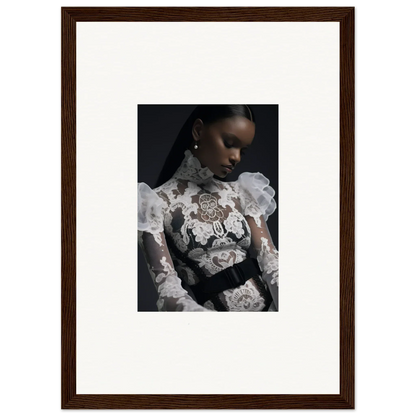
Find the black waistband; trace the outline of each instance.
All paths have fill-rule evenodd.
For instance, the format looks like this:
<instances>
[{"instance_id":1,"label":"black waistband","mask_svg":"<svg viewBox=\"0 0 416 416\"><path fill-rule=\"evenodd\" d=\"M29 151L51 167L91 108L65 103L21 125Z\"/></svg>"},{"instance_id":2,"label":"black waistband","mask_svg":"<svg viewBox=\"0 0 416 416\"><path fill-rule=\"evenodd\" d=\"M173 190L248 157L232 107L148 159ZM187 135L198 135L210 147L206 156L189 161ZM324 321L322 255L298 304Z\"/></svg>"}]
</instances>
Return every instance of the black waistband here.
<instances>
[{"instance_id":1,"label":"black waistband","mask_svg":"<svg viewBox=\"0 0 416 416\"><path fill-rule=\"evenodd\" d=\"M210 277L204 281L200 281L197 285L190 286L199 304L203 305L206 301L211 299L215 295L225 290L237 287L243 284L248 280L261 272L257 260L253 258L248 258L240 263L236 264L221 271Z\"/></svg>"},{"instance_id":2,"label":"black waistband","mask_svg":"<svg viewBox=\"0 0 416 416\"><path fill-rule=\"evenodd\" d=\"M255 283L257 283L258 289L266 301L266 311L271 302L271 297L267 290L265 290L262 283L258 277L261 273L257 260L253 258L248 258L244 261L222 271L208 278L197 263L190 260L185 253L182 253L176 246L169 234L165 232L165 237L169 248L177 258L184 262L195 274L201 280L198 284L191 286L186 285L186 290L190 289L194 295L195 300L202 306L208 300L212 301L216 310L227 310L220 300L217 295L225 290L233 288L243 284L248 280L253 277Z\"/></svg>"}]
</instances>

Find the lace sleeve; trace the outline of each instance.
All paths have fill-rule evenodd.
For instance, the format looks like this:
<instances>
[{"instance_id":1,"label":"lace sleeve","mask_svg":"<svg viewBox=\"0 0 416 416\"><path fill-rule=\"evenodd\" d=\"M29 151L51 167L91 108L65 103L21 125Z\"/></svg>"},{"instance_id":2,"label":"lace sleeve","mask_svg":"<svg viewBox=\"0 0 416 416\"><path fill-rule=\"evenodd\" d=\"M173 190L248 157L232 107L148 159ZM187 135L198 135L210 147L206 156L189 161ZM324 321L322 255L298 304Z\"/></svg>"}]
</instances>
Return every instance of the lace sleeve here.
<instances>
[{"instance_id":1,"label":"lace sleeve","mask_svg":"<svg viewBox=\"0 0 416 416\"><path fill-rule=\"evenodd\" d=\"M159 311L211 311L197 304L183 287L176 271L166 243L163 225L163 220L168 204L149 187L144 183L138 183L138 243L143 252L147 265L150 274L154 283L159 296L157 303L157 307Z\"/></svg>"},{"instance_id":2,"label":"lace sleeve","mask_svg":"<svg viewBox=\"0 0 416 416\"><path fill-rule=\"evenodd\" d=\"M269 230L263 216L260 216L260 227L251 216L247 216L246 219L249 225L251 232L251 242L250 251L252 256L256 257L262 272L262 280L267 284L273 299L273 304L269 310L277 310L278 306L279 265L279 254L273 243Z\"/></svg>"},{"instance_id":3,"label":"lace sleeve","mask_svg":"<svg viewBox=\"0 0 416 416\"><path fill-rule=\"evenodd\" d=\"M273 311L278 309L279 262L279 254L273 243L269 230L266 223L267 219L276 210L276 203L273 198L275 191L269 185L269 180L260 173L243 173L239 177L236 183L244 215L249 225L251 232L251 242L250 251L252 256L256 257L262 272L262 279L267 285L271 293L273 300L272 304L269 310Z\"/></svg>"}]
</instances>

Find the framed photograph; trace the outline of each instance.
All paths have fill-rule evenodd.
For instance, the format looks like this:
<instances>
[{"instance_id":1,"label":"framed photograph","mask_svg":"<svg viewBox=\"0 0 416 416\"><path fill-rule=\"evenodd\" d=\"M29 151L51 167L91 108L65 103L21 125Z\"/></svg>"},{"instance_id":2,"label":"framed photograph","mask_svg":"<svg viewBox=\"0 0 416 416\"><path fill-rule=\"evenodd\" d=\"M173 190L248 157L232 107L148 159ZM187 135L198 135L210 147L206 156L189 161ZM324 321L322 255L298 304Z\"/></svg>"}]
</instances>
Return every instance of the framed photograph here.
<instances>
[{"instance_id":1,"label":"framed photograph","mask_svg":"<svg viewBox=\"0 0 416 416\"><path fill-rule=\"evenodd\" d=\"M62 7L62 409L132 409L244 409L257 408L350 409L354 407L354 7L166 7L78 8ZM201 211L180 220L189 223L178 246L191 245L194 262L201 264L204 246L210 244L212 233L220 237L220 244L234 244L240 251L219 257L231 269L244 260L245 249L252 248L260 268L258 283L247 278L222 292L231 296L204 298L185 287L174 288L185 295L172 307L156 284L162 278L154 273L149 258L168 244L174 263L163 266L177 271L183 282L196 283L178 270L187 261L158 230L183 226L166 210L170 205L169 192L190 197L180 207L192 209L197 189L205 189L199 200ZM279 272L273 276L272 260L263 264L255 247L256 224L270 235ZM168 193L157 185L167 183L160 174L171 149L179 149L174 168L165 178L177 180ZM195 306L206 311L275 311L271 314L211 313L187 313ZM149 251L143 250L143 231L149 226L156 243ZM188 179L189 163L199 176L187 189L180 191L177 185ZM266 178L259 197L247 184ZM185 126L188 134L184 149L177 146ZM142 204L143 188L157 205ZM221 274L224 264L211 270L208 281ZM253 223L231 220L233 215L254 218ZM229 135L238 120L244 124L239 134ZM214 184L221 198L215 199L210 192ZM197 216L209 225L198 230ZM257 207L259 214L249 213L249 206ZM213 123L201 121L213 113ZM243 241L251 226L251 240ZM260 195L271 196L264 205ZM243 284L247 292L236 295ZM186 313L157 313L176 310ZM244 274L237 266L239 279ZM139 210L144 205L152 210Z\"/></svg>"}]
</instances>

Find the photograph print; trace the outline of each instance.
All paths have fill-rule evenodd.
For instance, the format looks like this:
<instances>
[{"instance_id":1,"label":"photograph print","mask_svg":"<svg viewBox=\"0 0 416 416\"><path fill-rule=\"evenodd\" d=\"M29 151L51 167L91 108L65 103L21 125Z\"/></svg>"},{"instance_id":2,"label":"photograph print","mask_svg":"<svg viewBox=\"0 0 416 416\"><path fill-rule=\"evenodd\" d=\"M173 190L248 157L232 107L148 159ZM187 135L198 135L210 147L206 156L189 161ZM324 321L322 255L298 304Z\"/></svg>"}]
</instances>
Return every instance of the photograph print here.
<instances>
[{"instance_id":1,"label":"photograph print","mask_svg":"<svg viewBox=\"0 0 416 416\"><path fill-rule=\"evenodd\" d=\"M258 312L263 311L277 312L279 308L278 187L278 105L138 105L138 311Z\"/></svg>"}]
</instances>

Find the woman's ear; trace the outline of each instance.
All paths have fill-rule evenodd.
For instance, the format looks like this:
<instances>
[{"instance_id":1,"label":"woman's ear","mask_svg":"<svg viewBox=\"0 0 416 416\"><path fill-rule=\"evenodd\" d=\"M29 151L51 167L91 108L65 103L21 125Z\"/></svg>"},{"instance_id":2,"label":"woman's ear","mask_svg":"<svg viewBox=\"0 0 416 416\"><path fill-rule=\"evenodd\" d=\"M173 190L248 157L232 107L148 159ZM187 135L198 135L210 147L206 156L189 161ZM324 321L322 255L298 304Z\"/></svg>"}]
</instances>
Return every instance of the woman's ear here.
<instances>
[{"instance_id":1,"label":"woman's ear","mask_svg":"<svg viewBox=\"0 0 416 416\"><path fill-rule=\"evenodd\" d=\"M198 119L195 120L192 129L192 134L193 140L198 141L201 139L201 134L204 124L202 120L198 118Z\"/></svg>"}]
</instances>

